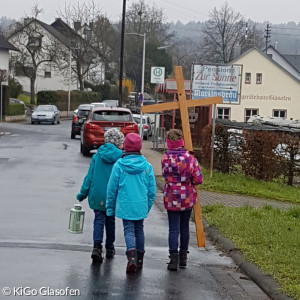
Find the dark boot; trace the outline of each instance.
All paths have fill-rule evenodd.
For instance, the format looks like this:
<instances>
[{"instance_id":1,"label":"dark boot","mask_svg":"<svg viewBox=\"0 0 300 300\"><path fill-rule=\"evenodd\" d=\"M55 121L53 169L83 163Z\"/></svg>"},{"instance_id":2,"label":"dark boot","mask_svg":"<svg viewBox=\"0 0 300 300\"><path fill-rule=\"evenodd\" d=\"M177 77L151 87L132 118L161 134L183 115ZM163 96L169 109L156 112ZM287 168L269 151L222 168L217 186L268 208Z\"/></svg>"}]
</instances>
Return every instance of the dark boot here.
<instances>
[{"instance_id":1,"label":"dark boot","mask_svg":"<svg viewBox=\"0 0 300 300\"><path fill-rule=\"evenodd\" d=\"M102 263L103 261L102 247L101 243L97 242L96 243L95 241L94 246L91 257L92 258L94 263Z\"/></svg>"},{"instance_id":2,"label":"dark boot","mask_svg":"<svg viewBox=\"0 0 300 300\"><path fill-rule=\"evenodd\" d=\"M178 255L179 257L178 253L170 253L169 258L170 258L170 262L168 264L168 270L175 271L177 271L178 265Z\"/></svg>"},{"instance_id":3,"label":"dark boot","mask_svg":"<svg viewBox=\"0 0 300 300\"><path fill-rule=\"evenodd\" d=\"M187 266L187 253L188 255L189 251L180 250L179 255L179 267L183 267Z\"/></svg>"},{"instance_id":4,"label":"dark boot","mask_svg":"<svg viewBox=\"0 0 300 300\"><path fill-rule=\"evenodd\" d=\"M137 266L140 270L143 266L143 260L145 251L137 251L137 256L138 260L137 262Z\"/></svg>"},{"instance_id":5,"label":"dark boot","mask_svg":"<svg viewBox=\"0 0 300 300\"><path fill-rule=\"evenodd\" d=\"M109 249L111 250L106 249L106 258L113 258L116 252L115 249Z\"/></svg>"},{"instance_id":6,"label":"dark boot","mask_svg":"<svg viewBox=\"0 0 300 300\"><path fill-rule=\"evenodd\" d=\"M126 270L127 273L132 273L136 272L137 266L137 250L135 249L130 250L126 251L126 255L127 255L128 262Z\"/></svg>"}]
</instances>

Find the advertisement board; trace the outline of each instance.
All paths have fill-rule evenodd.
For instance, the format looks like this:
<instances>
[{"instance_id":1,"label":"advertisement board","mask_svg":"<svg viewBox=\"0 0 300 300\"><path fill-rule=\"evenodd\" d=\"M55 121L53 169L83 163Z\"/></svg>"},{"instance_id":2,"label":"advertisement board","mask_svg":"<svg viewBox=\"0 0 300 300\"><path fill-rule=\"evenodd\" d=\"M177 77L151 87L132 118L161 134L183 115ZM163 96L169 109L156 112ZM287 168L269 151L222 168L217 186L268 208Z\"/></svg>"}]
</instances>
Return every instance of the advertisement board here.
<instances>
[{"instance_id":1,"label":"advertisement board","mask_svg":"<svg viewBox=\"0 0 300 300\"><path fill-rule=\"evenodd\" d=\"M239 103L241 67L232 65L233 66L199 65L194 64L193 67L193 73L192 88L193 94L192 99L197 99L221 96L223 97L223 103Z\"/></svg>"}]
</instances>

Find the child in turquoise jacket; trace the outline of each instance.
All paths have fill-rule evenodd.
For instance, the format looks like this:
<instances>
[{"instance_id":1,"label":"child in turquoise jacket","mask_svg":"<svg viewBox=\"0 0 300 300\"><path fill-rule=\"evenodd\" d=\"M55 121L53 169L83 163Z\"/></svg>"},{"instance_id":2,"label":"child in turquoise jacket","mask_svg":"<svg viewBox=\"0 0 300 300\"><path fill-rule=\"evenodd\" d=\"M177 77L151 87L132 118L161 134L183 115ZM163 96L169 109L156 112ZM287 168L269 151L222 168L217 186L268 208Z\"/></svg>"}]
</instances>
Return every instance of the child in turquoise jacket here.
<instances>
[{"instance_id":1,"label":"child in turquoise jacket","mask_svg":"<svg viewBox=\"0 0 300 300\"><path fill-rule=\"evenodd\" d=\"M125 137L124 148L125 152L122 157L116 163L113 168L107 188L107 196L106 207L108 216L115 216L123 220L124 233L127 251L126 252L128 262L126 272L136 272L137 267L142 269L145 250L144 246L145 242L144 232L143 228L144 220L147 216L154 202L156 193L156 183L152 166L140 152L142 145L141 137L135 133L130 133Z\"/></svg>"},{"instance_id":2,"label":"child in turquoise jacket","mask_svg":"<svg viewBox=\"0 0 300 300\"><path fill-rule=\"evenodd\" d=\"M105 144L98 149L97 153L93 155L89 169L81 188L80 192L77 196L77 200L81 201L88 197L89 207L95 212L93 237L94 243L93 251L91 256L94 262L103 262L102 246L104 231L104 226L106 230L106 242L105 246L106 250L106 258L112 258L115 253L114 245L115 237L115 216L107 216L106 211L106 191L108 182L114 163L121 157L123 152L121 149L123 149L124 136L117 128L111 128L104 133Z\"/></svg>"}]
</instances>

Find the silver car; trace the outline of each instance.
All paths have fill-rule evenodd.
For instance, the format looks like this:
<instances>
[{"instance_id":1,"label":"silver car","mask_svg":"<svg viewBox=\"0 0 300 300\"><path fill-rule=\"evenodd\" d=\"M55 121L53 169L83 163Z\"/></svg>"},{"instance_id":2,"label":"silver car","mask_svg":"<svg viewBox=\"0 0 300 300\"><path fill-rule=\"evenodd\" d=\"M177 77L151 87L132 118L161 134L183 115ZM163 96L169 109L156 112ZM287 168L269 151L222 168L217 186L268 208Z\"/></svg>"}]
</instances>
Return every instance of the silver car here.
<instances>
[{"instance_id":1,"label":"silver car","mask_svg":"<svg viewBox=\"0 0 300 300\"><path fill-rule=\"evenodd\" d=\"M143 115L142 119L143 125L143 137L146 141L148 138L148 137L153 135L152 124L152 122L149 116ZM137 123L139 129L140 125L140 115L138 114L133 114L134 121Z\"/></svg>"},{"instance_id":2,"label":"silver car","mask_svg":"<svg viewBox=\"0 0 300 300\"><path fill-rule=\"evenodd\" d=\"M32 111L31 120L31 124L38 123L38 124L43 123L49 123L54 124L55 122L58 124L60 124L60 119L61 115L59 110L58 109L55 105L38 105L36 109Z\"/></svg>"}]
</instances>

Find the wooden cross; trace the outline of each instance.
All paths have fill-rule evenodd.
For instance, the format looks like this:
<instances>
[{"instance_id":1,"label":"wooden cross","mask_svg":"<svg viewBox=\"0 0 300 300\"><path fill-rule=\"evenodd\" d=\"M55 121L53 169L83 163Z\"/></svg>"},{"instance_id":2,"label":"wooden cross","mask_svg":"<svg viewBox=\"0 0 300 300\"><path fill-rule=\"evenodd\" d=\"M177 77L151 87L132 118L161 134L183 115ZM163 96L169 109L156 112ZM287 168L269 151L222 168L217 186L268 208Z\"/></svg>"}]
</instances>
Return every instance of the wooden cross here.
<instances>
[{"instance_id":1,"label":"wooden cross","mask_svg":"<svg viewBox=\"0 0 300 300\"><path fill-rule=\"evenodd\" d=\"M223 103L222 97L217 97L207 98L192 100L186 100L186 97L184 85L184 80L181 66L175 66L174 68L177 87L178 96L179 102L171 102L159 104L150 105L146 106L142 106L142 112L145 113L155 112L167 110L180 109L181 120L182 122L182 127L185 145L185 148L190 151L193 151L193 148L189 121L188 108L193 107L204 106L214 104ZM202 219L201 212L201 208L199 198L199 193L197 189L197 202L194 207L194 215L197 237L198 243L198 247L205 247L205 239Z\"/></svg>"}]
</instances>

